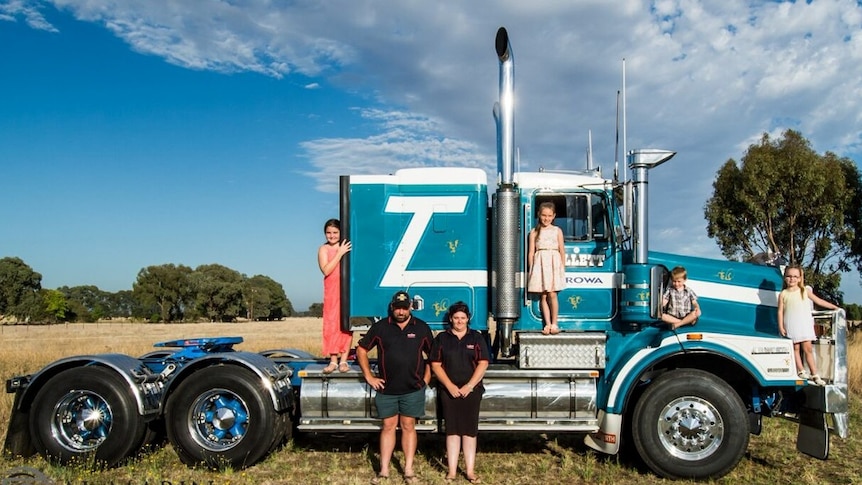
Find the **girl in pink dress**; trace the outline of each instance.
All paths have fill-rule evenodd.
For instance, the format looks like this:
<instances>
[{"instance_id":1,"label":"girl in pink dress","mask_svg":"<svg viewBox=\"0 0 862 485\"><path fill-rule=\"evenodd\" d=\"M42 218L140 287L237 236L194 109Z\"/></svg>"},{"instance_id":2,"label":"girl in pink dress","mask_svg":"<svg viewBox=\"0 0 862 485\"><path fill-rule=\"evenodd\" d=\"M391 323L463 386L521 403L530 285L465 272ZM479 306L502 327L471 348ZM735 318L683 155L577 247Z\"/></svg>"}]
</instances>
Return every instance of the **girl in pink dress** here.
<instances>
[{"instance_id":1,"label":"girl in pink dress","mask_svg":"<svg viewBox=\"0 0 862 485\"><path fill-rule=\"evenodd\" d=\"M330 356L330 363L324 368L323 373L333 373L336 369L342 372L350 371L347 361L349 348L352 342L352 333L342 331L340 324L340 262L343 256L351 250L351 243L346 240L341 240L340 229L340 221L336 219L329 219L324 226L324 231L326 242L318 249L318 264L324 276L323 327L323 354Z\"/></svg>"},{"instance_id":2,"label":"girl in pink dress","mask_svg":"<svg viewBox=\"0 0 862 485\"><path fill-rule=\"evenodd\" d=\"M539 223L529 234L528 254L529 273L528 284L528 292L541 293L540 305L543 319L543 334L559 334L558 319L559 303L557 299L557 293L565 288L565 260L564 237L561 229L553 224L555 217L555 208L553 202L545 202L540 204L538 213Z\"/></svg>"}]
</instances>

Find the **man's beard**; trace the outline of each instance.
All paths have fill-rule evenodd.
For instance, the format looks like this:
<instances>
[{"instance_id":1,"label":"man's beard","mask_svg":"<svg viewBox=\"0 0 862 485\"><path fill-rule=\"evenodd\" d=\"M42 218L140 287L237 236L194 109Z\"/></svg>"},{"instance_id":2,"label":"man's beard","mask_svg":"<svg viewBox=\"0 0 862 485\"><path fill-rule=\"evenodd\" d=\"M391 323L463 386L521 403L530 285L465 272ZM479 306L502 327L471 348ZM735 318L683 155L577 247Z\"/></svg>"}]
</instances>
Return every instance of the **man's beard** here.
<instances>
[{"instance_id":1,"label":"man's beard","mask_svg":"<svg viewBox=\"0 0 862 485\"><path fill-rule=\"evenodd\" d=\"M404 323L408 321L410 317L410 312L405 312L407 313L394 313L393 315L393 319L398 323Z\"/></svg>"}]
</instances>

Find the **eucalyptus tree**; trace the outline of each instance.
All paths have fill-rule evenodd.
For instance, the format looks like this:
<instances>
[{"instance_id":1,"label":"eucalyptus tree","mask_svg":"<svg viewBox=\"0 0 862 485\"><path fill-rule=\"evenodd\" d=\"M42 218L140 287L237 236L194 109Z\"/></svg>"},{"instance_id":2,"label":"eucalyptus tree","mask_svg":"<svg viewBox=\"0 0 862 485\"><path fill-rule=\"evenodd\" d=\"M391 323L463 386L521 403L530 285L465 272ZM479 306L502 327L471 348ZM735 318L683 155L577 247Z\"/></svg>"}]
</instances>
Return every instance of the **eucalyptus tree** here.
<instances>
[{"instance_id":1,"label":"eucalyptus tree","mask_svg":"<svg viewBox=\"0 0 862 485\"><path fill-rule=\"evenodd\" d=\"M0 260L0 319L4 316L13 316L20 321L28 321L31 316L41 312L44 303L40 294L42 275L34 270L21 259L17 257L5 257Z\"/></svg>"},{"instance_id":2,"label":"eucalyptus tree","mask_svg":"<svg viewBox=\"0 0 862 485\"><path fill-rule=\"evenodd\" d=\"M730 259L747 260L762 252L780 254L790 262L801 265L805 270L807 281L828 299L840 302L842 294L838 289L842 273L854 268L862 269L862 184L858 168L853 161L830 152L820 155L813 150L809 141L796 131L787 129L776 141L764 134L759 143L750 145L740 162L730 159L720 168L713 184L714 193L705 206L708 236L715 239L723 254Z\"/></svg>"},{"instance_id":3,"label":"eucalyptus tree","mask_svg":"<svg viewBox=\"0 0 862 485\"><path fill-rule=\"evenodd\" d=\"M132 293L134 297L141 305L150 306L157 310L159 319L164 322L174 322L183 320L185 307L192 303L193 293L190 278L192 271L188 266L169 264L149 266L140 270L133 285Z\"/></svg>"}]
</instances>

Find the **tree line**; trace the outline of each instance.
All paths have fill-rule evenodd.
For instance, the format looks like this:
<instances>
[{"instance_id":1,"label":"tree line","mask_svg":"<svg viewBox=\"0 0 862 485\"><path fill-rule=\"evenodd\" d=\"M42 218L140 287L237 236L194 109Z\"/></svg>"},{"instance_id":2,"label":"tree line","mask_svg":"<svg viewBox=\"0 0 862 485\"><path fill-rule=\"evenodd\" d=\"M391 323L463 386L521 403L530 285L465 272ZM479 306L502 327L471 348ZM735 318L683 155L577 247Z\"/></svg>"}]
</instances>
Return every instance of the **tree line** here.
<instances>
[{"instance_id":1,"label":"tree line","mask_svg":"<svg viewBox=\"0 0 862 485\"><path fill-rule=\"evenodd\" d=\"M846 308L850 320L862 320L858 305L844 303L840 286L842 274L854 269L862 273L862 177L856 164L848 158L829 152L818 154L800 132L788 129L777 140L764 133L758 143L750 145L740 161L729 159L720 167L713 184L713 193L704 206L707 235L715 240L726 258L739 261L756 261L760 259L779 259L802 266L806 282L825 298ZM281 285L263 274L249 277L219 264L202 265L194 269L181 265L165 264L141 269L131 291L105 292L94 286L64 287L49 291L41 288L41 276L18 258L8 257L0 260L0 317L11 315L22 321L88 321L111 317L129 317L165 322L194 321L232 321L238 318L275 319L296 314ZM322 316L322 304L314 303L305 315Z\"/></svg>"},{"instance_id":2,"label":"tree line","mask_svg":"<svg viewBox=\"0 0 862 485\"><path fill-rule=\"evenodd\" d=\"M0 260L0 319L12 317L19 322L37 323L88 322L114 318L128 318L142 321L170 323L175 322L209 321L230 322L242 318L253 320L274 320L297 315L281 284L264 275L247 276L227 267L216 264L201 265L193 269L184 265L165 264L146 267L140 270L131 290L108 292L91 285L46 289L41 286L42 276L18 257L5 257ZM305 315L320 316L320 304L314 304Z\"/></svg>"}]
</instances>

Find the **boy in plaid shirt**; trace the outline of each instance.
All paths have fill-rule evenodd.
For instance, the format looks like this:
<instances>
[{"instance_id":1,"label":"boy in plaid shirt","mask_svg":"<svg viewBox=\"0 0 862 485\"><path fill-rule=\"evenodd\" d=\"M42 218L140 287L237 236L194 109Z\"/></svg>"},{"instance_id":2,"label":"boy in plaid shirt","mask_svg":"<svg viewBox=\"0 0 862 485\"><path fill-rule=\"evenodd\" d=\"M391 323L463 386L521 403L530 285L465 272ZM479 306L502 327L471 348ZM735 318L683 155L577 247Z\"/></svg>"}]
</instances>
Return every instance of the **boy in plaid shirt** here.
<instances>
[{"instance_id":1,"label":"boy in plaid shirt","mask_svg":"<svg viewBox=\"0 0 862 485\"><path fill-rule=\"evenodd\" d=\"M668 324L671 330L675 330L684 325L695 324L701 313L697 300L697 296L691 289L686 286L687 274L684 267L678 266L671 271L672 284L664 293L662 297L662 306L663 312L661 318L662 321Z\"/></svg>"}]
</instances>

